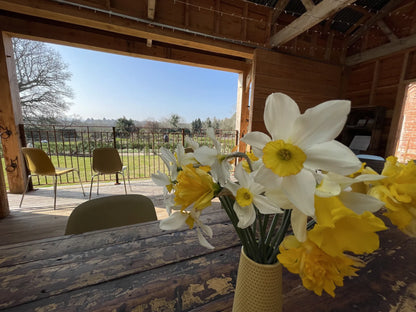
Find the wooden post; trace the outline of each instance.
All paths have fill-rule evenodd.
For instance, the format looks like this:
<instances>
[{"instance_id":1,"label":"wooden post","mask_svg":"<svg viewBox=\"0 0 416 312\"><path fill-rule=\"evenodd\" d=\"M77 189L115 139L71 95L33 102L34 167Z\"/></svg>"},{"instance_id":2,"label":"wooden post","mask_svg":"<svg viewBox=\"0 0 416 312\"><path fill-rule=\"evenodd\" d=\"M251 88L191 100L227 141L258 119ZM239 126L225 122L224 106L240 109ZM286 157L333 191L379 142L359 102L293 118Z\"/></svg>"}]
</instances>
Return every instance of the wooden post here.
<instances>
[{"instance_id":1,"label":"wooden post","mask_svg":"<svg viewBox=\"0 0 416 312\"><path fill-rule=\"evenodd\" d=\"M22 193L24 189L26 180L24 160L21 151L21 145L18 124L22 123L22 118L17 80L16 75L15 63L13 55L13 49L11 37L5 33L1 31L0 40L0 125L3 129L7 130L9 135L2 135L2 140L3 151L10 193ZM0 175L4 175L1 170Z\"/></svg>"},{"instance_id":2,"label":"wooden post","mask_svg":"<svg viewBox=\"0 0 416 312\"><path fill-rule=\"evenodd\" d=\"M1 160L0 162L0 219L5 217L9 215L10 211L9 212L9 207L6 190L5 181L3 173L3 168Z\"/></svg>"},{"instance_id":3,"label":"wooden post","mask_svg":"<svg viewBox=\"0 0 416 312\"><path fill-rule=\"evenodd\" d=\"M239 134L239 138L238 142L239 142L238 150L241 152L245 152L246 144L240 140L250 130L248 129L249 123L249 98L250 82L250 78L249 73L245 72L239 73L238 85L237 98L236 121L236 129Z\"/></svg>"}]
</instances>

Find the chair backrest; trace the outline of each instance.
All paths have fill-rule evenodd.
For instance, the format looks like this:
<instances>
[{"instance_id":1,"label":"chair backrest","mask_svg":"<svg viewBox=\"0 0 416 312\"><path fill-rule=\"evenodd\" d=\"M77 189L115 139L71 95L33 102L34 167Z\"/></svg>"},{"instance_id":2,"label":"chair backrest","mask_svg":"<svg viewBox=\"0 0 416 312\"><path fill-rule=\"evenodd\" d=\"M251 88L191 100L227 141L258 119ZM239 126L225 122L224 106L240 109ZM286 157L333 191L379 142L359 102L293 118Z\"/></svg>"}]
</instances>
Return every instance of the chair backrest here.
<instances>
[{"instance_id":1,"label":"chair backrest","mask_svg":"<svg viewBox=\"0 0 416 312\"><path fill-rule=\"evenodd\" d=\"M36 148L31 148L23 147L22 151L28 168L32 174L43 175L55 175L55 168L47 154L43 150Z\"/></svg>"},{"instance_id":2,"label":"chair backrest","mask_svg":"<svg viewBox=\"0 0 416 312\"><path fill-rule=\"evenodd\" d=\"M93 157L92 166L94 171L99 173L108 174L115 173L121 171L123 166L121 160L120 156L116 148L109 148L97 148L93 150Z\"/></svg>"},{"instance_id":3,"label":"chair backrest","mask_svg":"<svg viewBox=\"0 0 416 312\"><path fill-rule=\"evenodd\" d=\"M68 219L65 232L65 235L72 234L80 234L86 232L116 227L157 220L157 217L153 202L147 196L136 194L130 194L128 195L114 195L90 200L79 205L73 210Z\"/></svg>"}]
</instances>

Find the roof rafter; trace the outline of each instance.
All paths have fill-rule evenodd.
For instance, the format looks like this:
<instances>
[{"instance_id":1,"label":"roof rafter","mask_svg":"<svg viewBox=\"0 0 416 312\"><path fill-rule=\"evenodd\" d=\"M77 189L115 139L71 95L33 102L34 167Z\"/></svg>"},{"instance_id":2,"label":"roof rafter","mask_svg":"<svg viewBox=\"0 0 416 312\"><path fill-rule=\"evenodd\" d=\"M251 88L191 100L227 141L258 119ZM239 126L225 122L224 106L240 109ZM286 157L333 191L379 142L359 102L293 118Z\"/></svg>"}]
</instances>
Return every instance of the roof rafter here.
<instances>
[{"instance_id":1,"label":"roof rafter","mask_svg":"<svg viewBox=\"0 0 416 312\"><path fill-rule=\"evenodd\" d=\"M324 0L316 5L283 29L271 37L270 42L271 46L277 46L285 43L293 39L300 34L304 32L322 21L336 12L351 4L357 0Z\"/></svg>"},{"instance_id":2,"label":"roof rafter","mask_svg":"<svg viewBox=\"0 0 416 312\"><path fill-rule=\"evenodd\" d=\"M156 0L148 0L148 10L147 15L149 19L154 20L155 14Z\"/></svg>"},{"instance_id":3,"label":"roof rafter","mask_svg":"<svg viewBox=\"0 0 416 312\"><path fill-rule=\"evenodd\" d=\"M394 53L400 51L416 46L416 35L411 35L386 44L351 56L346 59L346 65L353 65L369 60L377 58Z\"/></svg>"},{"instance_id":4,"label":"roof rafter","mask_svg":"<svg viewBox=\"0 0 416 312\"><path fill-rule=\"evenodd\" d=\"M354 33L352 35L349 39L346 44L346 47L348 47L355 43L365 32L367 32L370 27L374 25L380 20L382 19L401 4L404 0L392 0L386 4L379 13L370 18L361 28Z\"/></svg>"},{"instance_id":5,"label":"roof rafter","mask_svg":"<svg viewBox=\"0 0 416 312\"><path fill-rule=\"evenodd\" d=\"M277 2L275 7L272 19L272 24L274 24L277 20L280 15L284 10L288 4L290 0L281 0Z\"/></svg>"}]
</instances>

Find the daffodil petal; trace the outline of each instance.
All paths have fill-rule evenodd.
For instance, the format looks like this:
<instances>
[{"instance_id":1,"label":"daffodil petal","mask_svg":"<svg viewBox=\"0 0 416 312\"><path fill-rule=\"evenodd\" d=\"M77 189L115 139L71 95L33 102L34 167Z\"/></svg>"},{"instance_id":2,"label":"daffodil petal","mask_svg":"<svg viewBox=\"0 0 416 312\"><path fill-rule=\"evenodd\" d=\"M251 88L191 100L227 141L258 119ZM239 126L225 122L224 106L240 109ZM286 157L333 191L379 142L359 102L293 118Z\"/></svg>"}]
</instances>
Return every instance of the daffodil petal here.
<instances>
[{"instance_id":1,"label":"daffodil petal","mask_svg":"<svg viewBox=\"0 0 416 312\"><path fill-rule=\"evenodd\" d=\"M295 122L290 138L293 144L305 149L313 145L329 141L335 139L342 130L347 119L348 114L350 110L350 101L340 100L335 100L331 101L327 101L307 110Z\"/></svg>"},{"instance_id":2,"label":"daffodil petal","mask_svg":"<svg viewBox=\"0 0 416 312\"><path fill-rule=\"evenodd\" d=\"M159 170L158 174L152 174L151 178L154 183L159 186L165 186L171 183L170 179L165 173L161 173Z\"/></svg>"},{"instance_id":3,"label":"daffodil petal","mask_svg":"<svg viewBox=\"0 0 416 312\"><path fill-rule=\"evenodd\" d=\"M185 139L185 141L194 151L199 148L199 143L198 143L192 139L188 136L186 136Z\"/></svg>"},{"instance_id":4,"label":"daffodil petal","mask_svg":"<svg viewBox=\"0 0 416 312\"><path fill-rule=\"evenodd\" d=\"M242 162L240 162L237 166L235 170L235 176L239 182L241 186L248 187L250 183L249 182L249 174L244 170L242 166Z\"/></svg>"},{"instance_id":5,"label":"daffodil petal","mask_svg":"<svg viewBox=\"0 0 416 312\"><path fill-rule=\"evenodd\" d=\"M281 207L283 209L296 209L292 202L290 202L287 196L282 189L278 188L276 188L266 191L266 196L271 200L277 204L277 206Z\"/></svg>"},{"instance_id":6,"label":"daffodil petal","mask_svg":"<svg viewBox=\"0 0 416 312\"><path fill-rule=\"evenodd\" d=\"M241 186L238 184L234 183L230 181L228 181L226 185L223 187L229 190L235 197L237 192L237 191Z\"/></svg>"},{"instance_id":7,"label":"daffodil petal","mask_svg":"<svg viewBox=\"0 0 416 312\"><path fill-rule=\"evenodd\" d=\"M307 237L307 227L306 229L308 215L306 215L298 209L293 209L291 215L291 225L295 236L299 242L303 242L306 241Z\"/></svg>"},{"instance_id":8,"label":"daffodil petal","mask_svg":"<svg viewBox=\"0 0 416 312\"><path fill-rule=\"evenodd\" d=\"M197 228L197 234L200 245L206 248L210 249L214 249L214 245L213 247L206 239L201 232L200 228Z\"/></svg>"},{"instance_id":9,"label":"daffodil petal","mask_svg":"<svg viewBox=\"0 0 416 312\"><path fill-rule=\"evenodd\" d=\"M284 178L282 182L282 187L291 202L300 210L305 214L309 216L314 216L314 202L315 184L315 180L313 174L307 170L303 169L296 175L289 176Z\"/></svg>"},{"instance_id":10,"label":"daffodil petal","mask_svg":"<svg viewBox=\"0 0 416 312\"><path fill-rule=\"evenodd\" d=\"M176 159L172 152L166 148L162 147L160 149L161 154L160 156L164 162L169 168L171 165L176 163Z\"/></svg>"},{"instance_id":11,"label":"daffodil petal","mask_svg":"<svg viewBox=\"0 0 416 312\"><path fill-rule=\"evenodd\" d=\"M268 96L266 100L265 108L264 113L264 122L267 129L271 135L274 140L282 139L287 140L291 132L296 119L300 116L300 112L298 106L294 100L288 96L282 93L273 93Z\"/></svg>"},{"instance_id":12,"label":"daffodil petal","mask_svg":"<svg viewBox=\"0 0 416 312\"><path fill-rule=\"evenodd\" d=\"M264 147L267 143L271 141L271 138L266 134L261 132L255 131L253 132L248 133L240 140L247 144L251 146L253 149L254 154L258 157L262 157L263 153L262 151Z\"/></svg>"},{"instance_id":13,"label":"daffodil petal","mask_svg":"<svg viewBox=\"0 0 416 312\"><path fill-rule=\"evenodd\" d=\"M183 214L180 212L175 212L172 214L167 218L160 221L160 229L165 230L176 230L182 227L187 223L185 222L188 217L188 215L187 214Z\"/></svg>"},{"instance_id":14,"label":"daffodil petal","mask_svg":"<svg viewBox=\"0 0 416 312\"><path fill-rule=\"evenodd\" d=\"M353 192L341 192L339 198L344 205L351 210L360 215L366 211L375 212L382 208L384 204L383 202L371 196L359 193Z\"/></svg>"},{"instance_id":15,"label":"daffodil petal","mask_svg":"<svg viewBox=\"0 0 416 312\"><path fill-rule=\"evenodd\" d=\"M221 151L221 145L217 140L216 138L214 129L211 127L210 126L207 130L207 135L212 141L218 153L222 152Z\"/></svg>"},{"instance_id":16,"label":"daffodil petal","mask_svg":"<svg viewBox=\"0 0 416 312\"><path fill-rule=\"evenodd\" d=\"M258 196L254 196L253 201L254 204L257 208L262 214L271 214L282 213L282 211L277 205L272 202L266 197L262 195L256 195Z\"/></svg>"},{"instance_id":17,"label":"daffodil petal","mask_svg":"<svg viewBox=\"0 0 416 312\"><path fill-rule=\"evenodd\" d=\"M215 161L217 158L217 154L218 154L216 150L208 147L207 146L203 146L194 151L194 155L197 161L204 165L212 166L212 165Z\"/></svg>"},{"instance_id":18,"label":"daffodil petal","mask_svg":"<svg viewBox=\"0 0 416 312\"><path fill-rule=\"evenodd\" d=\"M251 225L255 220L256 216L255 211L252 205L244 207L239 206L236 201L233 206L234 210L236 213L239 220L237 226L242 229L247 227Z\"/></svg>"},{"instance_id":19,"label":"daffodil petal","mask_svg":"<svg viewBox=\"0 0 416 312\"><path fill-rule=\"evenodd\" d=\"M324 178L321 183L316 189L315 194L316 195L320 197L329 197L336 196L340 194L341 190L340 184L330 179L326 178Z\"/></svg>"},{"instance_id":20,"label":"daffodil petal","mask_svg":"<svg viewBox=\"0 0 416 312\"><path fill-rule=\"evenodd\" d=\"M282 178L274 174L273 171L267 168L263 165L261 165L254 175L253 177L256 182L262 185L267 189L280 188L281 184Z\"/></svg>"},{"instance_id":21,"label":"daffodil petal","mask_svg":"<svg viewBox=\"0 0 416 312\"><path fill-rule=\"evenodd\" d=\"M334 172L343 175L347 175L358 171L361 167L361 163L354 153L349 148L335 140L319 144L316 144L304 151L308 157L304 163L305 168L318 169Z\"/></svg>"}]
</instances>

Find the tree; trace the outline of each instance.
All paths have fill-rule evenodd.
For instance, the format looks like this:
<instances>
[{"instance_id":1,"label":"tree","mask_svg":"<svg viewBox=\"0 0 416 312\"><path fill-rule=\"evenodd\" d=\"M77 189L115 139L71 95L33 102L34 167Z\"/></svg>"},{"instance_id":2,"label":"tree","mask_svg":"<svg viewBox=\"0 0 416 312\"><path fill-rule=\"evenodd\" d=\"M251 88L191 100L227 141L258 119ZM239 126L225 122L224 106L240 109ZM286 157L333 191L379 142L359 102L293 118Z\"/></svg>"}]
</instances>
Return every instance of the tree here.
<instances>
[{"instance_id":1,"label":"tree","mask_svg":"<svg viewBox=\"0 0 416 312\"><path fill-rule=\"evenodd\" d=\"M68 66L63 61L59 53L55 50L47 46L45 43L22 39L17 38L13 38L14 54L21 106L24 121L28 123L36 123L40 121L50 123L55 123L57 119L64 116L64 112L68 110L71 104L70 101L73 97L73 91L67 83L71 79L71 74L68 70Z\"/></svg>"},{"instance_id":2,"label":"tree","mask_svg":"<svg viewBox=\"0 0 416 312\"><path fill-rule=\"evenodd\" d=\"M134 131L135 129L135 125L133 120L131 119L126 119L125 115L121 118L117 119L115 129L116 127L116 131L121 132L126 132L130 133Z\"/></svg>"},{"instance_id":3,"label":"tree","mask_svg":"<svg viewBox=\"0 0 416 312\"><path fill-rule=\"evenodd\" d=\"M169 121L170 125L174 128L178 128L178 125L181 119L181 117L180 116L176 114L172 114L169 119Z\"/></svg>"},{"instance_id":4,"label":"tree","mask_svg":"<svg viewBox=\"0 0 416 312\"><path fill-rule=\"evenodd\" d=\"M192 131L193 133L197 133L201 131L202 129L202 123L200 118L198 118L191 122Z\"/></svg>"},{"instance_id":5,"label":"tree","mask_svg":"<svg viewBox=\"0 0 416 312\"><path fill-rule=\"evenodd\" d=\"M212 127L212 123L209 117L205 120L204 125L204 126L206 129Z\"/></svg>"}]
</instances>

